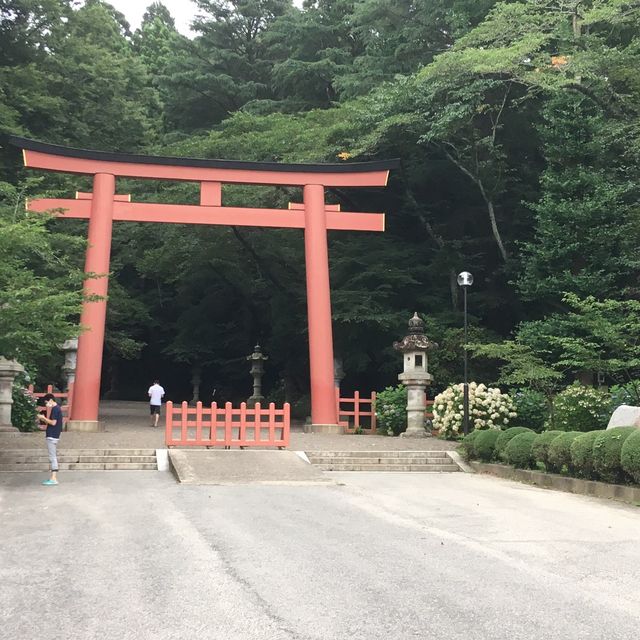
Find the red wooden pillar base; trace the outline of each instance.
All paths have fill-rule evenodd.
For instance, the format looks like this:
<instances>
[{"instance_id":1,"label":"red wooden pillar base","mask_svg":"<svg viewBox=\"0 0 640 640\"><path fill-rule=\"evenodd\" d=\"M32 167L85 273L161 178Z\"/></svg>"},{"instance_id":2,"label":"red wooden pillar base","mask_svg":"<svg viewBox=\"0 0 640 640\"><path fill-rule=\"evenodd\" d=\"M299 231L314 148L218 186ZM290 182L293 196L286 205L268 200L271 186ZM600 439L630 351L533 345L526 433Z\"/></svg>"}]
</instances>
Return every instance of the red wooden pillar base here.
<instances>
[{"instance_id":1,"label":"red wooden pillar base","mask_svg":"<svg viewBox=\"0 0 640 640\"><path fill-rule=\"evenodd\" d=\"M85 298L82 309L80 323L84 330L79 337L73 402L71 419L68 426L69 430L92 431L102 431L98 416L102 358L106 317L108 283L113 217L113 205L115 190L115 176L108 174L98 174L94 175L91 215L89 222L88 241L84 273L92 276L85 280L83 293ZM97 295L101 300L90 300Z\"/></svg>"}]
</instances>

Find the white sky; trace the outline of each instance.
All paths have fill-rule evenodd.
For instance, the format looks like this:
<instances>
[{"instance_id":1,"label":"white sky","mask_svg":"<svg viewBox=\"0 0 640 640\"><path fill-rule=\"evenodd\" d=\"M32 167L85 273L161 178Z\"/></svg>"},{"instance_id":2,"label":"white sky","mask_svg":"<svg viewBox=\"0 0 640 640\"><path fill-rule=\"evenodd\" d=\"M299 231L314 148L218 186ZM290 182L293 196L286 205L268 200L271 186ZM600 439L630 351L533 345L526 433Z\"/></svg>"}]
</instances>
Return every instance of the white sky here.
<instances>
[{"instance_id":1,"label":"white sky","mask_svg":"<svg viewBox=\"0 0 640 640\"><path fill-rule=\"evenodd\" d=\"M177 30L184 35L189 35L190 29L190 24L198 10L195 4L189 0L160 0L168 9L175 21ZM139 27L143 16L148 5L152 4L153 0L106 0L125 15L133 30ZM294 0L294 4L297 6L302 6L302 0Z\"/></svg>"}]
</instances>

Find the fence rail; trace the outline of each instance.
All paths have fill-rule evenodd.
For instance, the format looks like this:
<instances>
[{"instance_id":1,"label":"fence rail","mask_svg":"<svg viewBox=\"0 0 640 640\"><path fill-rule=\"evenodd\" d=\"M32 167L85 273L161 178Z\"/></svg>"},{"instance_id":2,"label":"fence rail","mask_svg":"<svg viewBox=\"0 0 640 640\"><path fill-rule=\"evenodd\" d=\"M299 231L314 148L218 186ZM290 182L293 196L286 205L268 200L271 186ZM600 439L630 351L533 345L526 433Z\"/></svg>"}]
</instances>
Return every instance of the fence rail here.
<instances>
[{"instance_id":1,"label":"fence rail","mask_svg":"<svg viewBox=\"0 0 640 640\"><path fill-rule=\"evenodd\" d=\"M370 397L362 397L359 391L355 391L353 397L340 397L339 390L336 390L336 399L338 410L338 421L346 434L362 433L371 435L376 433L377 428L376 415L376 393L372 392Z\"/></svg>"},{"instance_id":2,"label":"fence rail","mask_svg":"<svg viewBox=\"0 0 640 640\"><path fill-rule=\"evenodd\" d=\"M29 394L33 396L36 400L43 397L49 393L53 394L61 408L62 413L65 426L70 417L71 413L73 397L73 382L70 384L67 392L56 392L51 384L47 385L46 391L36 392L34 386L32 384L27 387ZM43 406L38 408L39 412L49 414L48 408Z\"/></svg>"},{"instance_id":3,"label":"fence rail","mask_svg":"<svg viewBox=\"0 0 640 640\"><path fill-rule=\"evenodd\" d=\"M289 445L290 429L290 405L286 402L282 408L276 408L274 402L264 408L258 403L252 408L247 408L246 403L242 403L239 408L234 408L230 402L221 407L215 402L205 408L200 401L194 407L190 407L187 402L177 404L166 402L166 425L165 440L167 446L244 447L275 447L284 448Z\"/></svg>"},{"instance_id":4,"label":"fence rail","mask_svg":"<svg viewBox=\"0 0 640 640\"><path fill-rule=\"evenodd\" d=\"M336 400L338 408L338 418L339 424L343 427L344 433L349 434L360 433L371 435L377 433L376 407L377 399L376 392L372 392L369 398L361 396L360 392L356 391L353 397L340 397L338 390L336 393ZM433 400L426 400L425 420L433 420Z\"/></svg>"}]
</instances>

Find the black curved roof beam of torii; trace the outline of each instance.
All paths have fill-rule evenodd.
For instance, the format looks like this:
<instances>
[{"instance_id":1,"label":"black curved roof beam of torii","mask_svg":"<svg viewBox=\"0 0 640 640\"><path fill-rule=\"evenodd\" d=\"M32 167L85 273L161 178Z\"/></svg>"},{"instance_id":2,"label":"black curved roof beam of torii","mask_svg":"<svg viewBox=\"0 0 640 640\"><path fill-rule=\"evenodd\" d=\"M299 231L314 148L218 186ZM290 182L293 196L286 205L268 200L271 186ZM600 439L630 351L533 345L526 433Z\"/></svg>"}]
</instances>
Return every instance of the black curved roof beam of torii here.
<instances>
[{"instance_id":1,"label":"black curved roof beam of torii","mask_svg":"<svg viewBox=\"0 0 640 640\"><path fill-rule=\"evenodd\" d=\"M321 185L327 187L367 187L386 186L390 169L399 167L399 160L334 164L289 164L149 156L78 149L45 143L9 135L8 142L23 151L24 163L27 168L78 174L92 174L105 173L120 177L193 181L201 183L201 206L174 204L133 203L125 196L115 196L113 204L113 219L134 222L154 222L300 228L305 228L305 212L300 205L292 204L289 210L234 207L223 207L221 203L221 183L303 186L308 185ZM376 213L342 212L334 206L326 205L326 225L328 230L384 231L385 225L384 214ZM36 199L28 202L28 209L35 211L55 211L63 217L88 219L91 215L91 197L87 194L77 194L75 199Z\"/></svg>"},{"instance_id":2,"label":"black curved roof beam of torii","mask_svg":"<svg viewBox=\"0 0 640 640\"><path fill-rule=\"evenodd\" d=\"M25 165L30 168L82 174L109 173L116 176L178 180L255 184L303 186L307 184L321 184L327 187L349 187L386 186L390 170L400 168L399 159L341 164L256 162L229 160L152 156L81 149L50 144L15 136L8 136L7 141L12 145L23 150Z\"/></svg>"}]
</instances>

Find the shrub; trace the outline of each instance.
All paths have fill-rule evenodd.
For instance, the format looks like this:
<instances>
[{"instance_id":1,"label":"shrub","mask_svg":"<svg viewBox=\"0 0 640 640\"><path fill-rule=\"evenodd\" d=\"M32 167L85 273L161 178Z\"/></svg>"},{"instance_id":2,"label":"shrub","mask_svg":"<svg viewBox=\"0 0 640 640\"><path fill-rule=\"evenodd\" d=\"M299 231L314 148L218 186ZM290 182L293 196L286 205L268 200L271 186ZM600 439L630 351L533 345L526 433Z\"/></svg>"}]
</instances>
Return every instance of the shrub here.
<instances>
[{"instance_id":1,"label":"shrub","mask_svg":"<svg viewBox=\"0 0 640 640\"><path fill-rule=\"evenodd\" d=\"M575 472L582 477L588 479L595 479L597 478L593 464L593 445L595 440L604 430L597 430L588 433L584 433L573 440L570 449L572 466Z\"/></svg>"},{"instance_id":2,"label":"shrub","mask_svg":"<svg viewBox=\"0 0 640 640\"><path fill-rule=\"evenodd\" d=\"M628 405L637 406L640 404L640 381L636 380L622 385L615 385L611 387L609 391L611 398L611 409L612 411L619 406L624 404Z\"/></svg>"},{"instance_id":3,"label":"shrub","mask_svg":"<svg viewBox=\"0 0 640 640\"><path fill-rule=\"evenodd\" d=\"M475 430L464 437L458 450L461 456L466 460L474 460L477 456L475 446L475 441L481 432Z\"/></svg>"},{"instance_id":4,"label":"shrub","mask_svg":"<svg viewBox=\"0 0 640 640\"><path fill-rule=\"evenodd\" d=\"M547 469L548 460L547 456L549 447L554 439L565 432L556 430L554 431L547 431L538 435L532 445L532 456L534 461L542 463Z\"/></svg>"},{"instance_id":5,"label":"shrub","mask_svg":"<svg viewBox=\"0 0 640 640\"><path fill-rule=\"evenodd\" d=\"M557 473L561 473L566 465L568 471L572 472L574 468L571 455L571 445L577 437L583 435L581 432L572 431L570 432L562 432L549 444L547 452L545 466L548 471Z\"/></svg>"},{"instance_id":6,"label":"shrub","mask_svg":"<svg viewBox=\"0 0 640 640\"><path fill-rule=\"evenodd\" d=\"M36 403L35 398L20 384L14 384L12 391L12 396L13 404L11 410L11 419L12 425L22 432L34 431L38 430Z\"/></svg>"},{"instance_id":7,"label":"shrub","mask_svg":"<svg viewBox=\"0 0 640 640\"><path fill-rule=\"evenodd\" d=\"M552 414L546 428L555 430L588 432L605 428L609 420L611 402L610 397L607 393L590 387L583 386L576 382L558 394L554 397Z\"/></svg>"},{"instance_id":8,"label":"shrub","mask_svg":"<svg viewBox=\"0 0 640 640\"><path fill-rule=\"evenodd\" d=\"M533 462L532 453L532 446L537 436L534 431L529 431L515 435L508 443L504 451L507 462L518 468L530 468Z\"/></svg>"},{"instance_id":9,"label":"shrub","mask_svg":"<svg viewBox=\"0 0 640 640\"><path fill-rule=\"evenodd\" d=\"M634 427L618 427L606 431L599 434L596 438L593 445L593 456L594 468L596 472L604 481L614 483L623 482L627 479L621 464L621 453L622 447L627 438L636 430Z\"/></svg>"},{"instance_id":10,"label":"shrub","mask_svg":"<svg viewBox=\"0 0 640 640\"><path fill-rule=\"evenodd\" d=\"M471 381L469 385L469 425L477 430L506 428L516 415L512 399L497 388L492 388ZM433 407L434 415L433 425L444 438L456 438L463 430L463 419L464 407L463 402L464 384L456 384L449 387L435 398Z\"/></svg>"},{"instance_id":11,"label":"shrub","mask_svg":"<svg viewBox=\"0 0 640 640\"><path fill-rule=\"evenodd\" d=\"M533 433L533 430L523 427L512 427L500 433L495 444L495 458L499 460L505 460L504 451L510 440L520 433Z\"/></svg>"},{"instance_id":12,"label":"shrub","mask_svg":"<svg viewBox=\"0 0 640 640\"><path fill-rule=\"evenodd\" d=\"M512 396L514 404L514 410L517 415L512 422L512 426L520 426L527 427L537 432L541 432L549 415L549 407L545 395L538 391L531 389L518 389Z\"/></svg>"},{"instance_id":13,"label":"shrub","mask_svg":"<svg viewBox=\"0 0 640 640\"><path fill-rule=\"evenodd\" d=\"M378 427L383 433L396 436L405 431L407 427L407 388L401 384L394 387L387 387L376 395L376 416Z\"/></svg>"},{"instance_id":14,"label":"shrub","mask_svg":"<svg viewBox=\"0 0 640 640\"><path fill-rule=\"evenodd\" d=\"M495 444L497 439L501 433L501 431L494 429L489 429L487 430L479 431L479 434L475 440L474 447L477 458L483 461L488 462L493 459L495 451Z\"/></svg>"},{"instance_id":15,"label":"shrub","mask_svg":"<svg viewBox=\"0 0 640 640\"><path fill-rule=\"evenodd\" d=\"M635 429L635 432L628 436L622 445L621 456L621 464L622 468L636 483L640 484L640 429Z\"/></svg>"}]
</instances>

